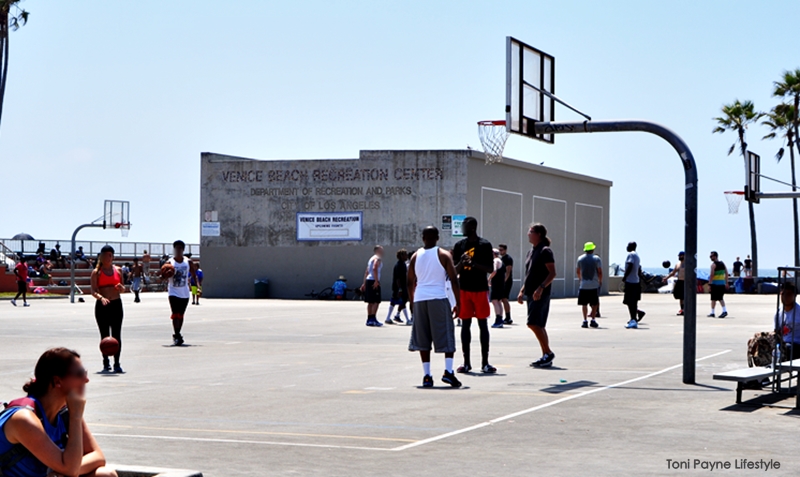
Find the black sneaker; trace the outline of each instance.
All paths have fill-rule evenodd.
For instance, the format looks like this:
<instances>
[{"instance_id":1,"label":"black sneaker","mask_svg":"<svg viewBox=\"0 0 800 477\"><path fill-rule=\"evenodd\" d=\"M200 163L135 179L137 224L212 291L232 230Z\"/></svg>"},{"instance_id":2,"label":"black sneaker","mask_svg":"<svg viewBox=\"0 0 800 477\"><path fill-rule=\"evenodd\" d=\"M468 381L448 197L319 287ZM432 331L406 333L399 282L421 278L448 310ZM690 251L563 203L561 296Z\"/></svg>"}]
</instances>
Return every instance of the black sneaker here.
<instances>
[{"instance_id":1,"label":"black sneaker","mask_svg":"<svg viewBox=\"0 0 800 477\"><path fill-rule=\"evenodd\" d=\"M727 317L728 315L727 311L725 311L718 317L722 319L723 318Z\"/></svg>"},{"instance_id":2,"label":"black sneaker","mask_svg":"<svg viewBox=\"0 0 800 477\"><path fill-rule=\"evenodd\" d=\"M506 317L503 322L505 325L509 325L513 324L513 320L510 317Z\"/></svg>"},{"instance_id":3,"label":"black sneaker","mask_svg":"<svg viewBox=\"0 0 800 477\"><path fill-rule=\"evenodd\" d=\"M442 378L443 382L450 385L455 388L458 388L462 386L462 383L458 380L453 372L445 371Z\"/></svg>"},{"instance_id":4,"label":"black sneaker","mask_svg":"<svg viewBox=\"0 0 800 477\"><path fill-rule=\"evenodd\" d=\"M117 374L123 374L124 372L119 363L118 363L114 365L113 372Z\"/></svg>"},{"instance_id":5,"label":"black sneaker","mask_svg":"<svg viewBox=\"0 0 800 477\"><path fill-rule=\"evenodd\" d=\"M112 368L108 358L104 358L103 363L103 371L101 372L108 373L112 372Z\"/></svg>"},{"instance_id":6,"label":"black sneaker","mask_svg":"<svg viewBox=\"0 0 800 477\"><path fill-rule=\"evenodd\" d=\"M496 319L495 323L490 327L494 328L503 328L503 325L504 323L502 319Z\"/></svg>"},{"instance_id":7,"label":"black sneaker","mask_svg":"<svg viewBox=\"0 0 800 477\"><path fill-rule=\"evenodd\" d=\"M641 310L638 310L637 313L637 322L640 322L646 314L647 313Z\"/></svg>"},{"instance_id":8,"label":"black sneaker","mask_svg":"<svg viewBox=\"0 0 800 477\"><path fill-rule=\"evenodd\" d=\"M403 322L403 321L398 314L394 319L394 322L400 324L404 323Z\"/></svg>"},{"instance_id":9,"label":"black sneaker","mask_svg":"<svg viewBox=\"0 0 800 477\"><path fill-rule=\"evenodd\" d=\"M584 320L581 326L581 328L588 328L588 322L585 320Z\"/></svg>"},{"instance_id":10,"label":"black sneaker","mask_svg":"<svg viewBox=\"0 0 800 477\"><path fill-rule=\"evenodd\" d=\"M423 379L422 387L427 388L433 387L434 383L433 379L431 375L425 375Z\"/></svg>"},{"instance_id":11,"label":"black sneaker","mask_svg":"<svg viewBox=\"0 0 800 477\"><path fill-rule=\"evenodd\" d=\"M591 319L590 326L592 328L598 328L598 323L593 319L592 321Z\"/></svg>"},{"instance_id":12,"label":"black sneaker","mask_svg":"<svg viewBox=\"0 0 800 477\"><path fill-rule=\"evenodd\" d=\"M533 367L540 368L544 368L551 367L555 356L554 353L548 353L543 356L538 360L530 364Z\"/></svg>"},{"instance_id":13,"label":"black sneaker","mask_svg":"<svg viewBox=\"0 0 800 477\"><path fill-rule=\"evenodd\" d=\"M600 318L601 316L600 312L598 311L595 316L595 318Z\"/></svg>"},{"instance_id":14,"label":"black sneaker","mask_svg":"<svg viewBox=\"0 0 800 477\"><path fill-rule=\"evenodd\" d=\"M181 334L174 334L173 337L173 346L181 346L184 344L184 340Z\"/></svg>"}]
</instances>

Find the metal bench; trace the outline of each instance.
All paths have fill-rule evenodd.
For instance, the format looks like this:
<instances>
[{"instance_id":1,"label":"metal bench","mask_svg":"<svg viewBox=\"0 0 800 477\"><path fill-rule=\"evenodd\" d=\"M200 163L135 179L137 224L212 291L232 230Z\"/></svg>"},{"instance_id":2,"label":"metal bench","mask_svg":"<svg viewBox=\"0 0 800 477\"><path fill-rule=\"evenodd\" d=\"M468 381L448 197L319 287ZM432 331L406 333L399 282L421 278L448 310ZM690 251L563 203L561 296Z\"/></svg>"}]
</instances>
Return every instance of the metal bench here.
<instances>
[{"instance_id":1,"label":"metal bench","mask_svg":"<svg viewBox=\"0 0 800 477\"><path fill-rule=\"evenodd\" d=\"M736 395L736 403L741 405L742 399L742 391L747 384L755 382L760 385L761 381L767 378L771 378L774 373L773 369L766 367L753 367L718 373L713 375L713 380L733 381L737 382Z\"/></svg>"},{"instance_id":2,"label":"metal bench","mask_svg":"<svg viewBox=\"0 0 800 477\"><path fill-rule=\"evenodd\" d=\"M742 399L742 390L747 389L746 386L751 383L756 383L760 386L762 380L775 377L775 381L781 381L781 375L785 373L800 372L800 358L792 361L780 363L775 370L769 367L758 367L746 368L714 374L713 380L732 381L737 382L736 395L736 403L741 405ZM800 409L800 385L796 387L797 397L795 407ZM774 377L777 372L778 376Z\"/></svg>"}]
</instances>

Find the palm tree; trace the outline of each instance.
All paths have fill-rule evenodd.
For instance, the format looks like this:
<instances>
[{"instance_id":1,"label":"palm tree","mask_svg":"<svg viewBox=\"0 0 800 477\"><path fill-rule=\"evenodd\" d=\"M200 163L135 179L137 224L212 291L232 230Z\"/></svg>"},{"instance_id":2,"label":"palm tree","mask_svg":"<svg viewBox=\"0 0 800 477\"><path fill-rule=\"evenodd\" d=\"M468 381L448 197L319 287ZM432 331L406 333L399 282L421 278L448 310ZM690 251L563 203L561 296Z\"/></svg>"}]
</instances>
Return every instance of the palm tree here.
<instances>
[{"instance_id":1,"label":"palm tree","mask_svg":"<svg viewBox=\"0 0 800 477\"><path fill-rule=\"evenodd\" d=\"M721 110L723 116L712 118L717 122L717 126L713 129L712 133L723 133L727 131L735 132L737 135L737 141L732 144L728 152L728 155L732 154L738 143L746 168L746 160L747 144L745 140L745 134L747 127L757 122L763 115L762 113L755 111L752 101L748 101L741 102L737 99L732 104L724 105ZM753 276L758 276L757 239L753 203L748 201L750 225L752 270Z\"/></svg>"},{"instance_id":2,"label":"palm tree","mask_svg":"<svg viewBox=\"0 0 800 477\"><path fill-rule=\"evenodd\" d=\"M8 70L9 50L9 32L18 30L20 26L27 24L29 13L19 7L20 0L0 0L0 119L2 119L3 103Z\"/></svg>"},{"instance_id":3,"label":"palm tree","mask_svg":"<svg viewBox=\"0 0 800 477\"><path fill-rule=\"evenodd\" d=\"M791 175L793 191L797 190L796 185L795 164L794 145L796 142L796 124L793 123L796 119L796 109L791 105L782 103L775 106L772 111L766 114L767 119L761 123L767 127L772 131L762 139L775 139L780 133L780 137L785 140L790 153ZM800 229L798 226L798 203L796 198L793 198L794 226L794 254L795 266L800 266ZM785 149L782 145L775 156L779 163L785 154Z\"/></svg>"}]
</instances>

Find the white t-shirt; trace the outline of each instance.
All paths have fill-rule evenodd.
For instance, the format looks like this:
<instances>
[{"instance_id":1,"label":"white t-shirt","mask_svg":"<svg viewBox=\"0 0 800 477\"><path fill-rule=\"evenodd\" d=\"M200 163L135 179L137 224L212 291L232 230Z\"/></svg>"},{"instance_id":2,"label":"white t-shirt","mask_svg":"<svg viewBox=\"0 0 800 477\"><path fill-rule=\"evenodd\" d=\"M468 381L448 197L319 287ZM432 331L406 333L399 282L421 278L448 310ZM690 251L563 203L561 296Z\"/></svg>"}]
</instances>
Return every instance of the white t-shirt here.
<instances>
[{"instance_id":1,"label":"white t-shirt","mask_svg":"<svg viewBox=\"0 0 800 477\"><path fill-rule=\"evenodd\" d=\"M784 342L789 344L800 345L800 311L797 304L795 304L791 311L787 312L784 311L783 307L777 312L775 317L776 329L782 333Z\"/></svg>"},{"instance_id":2,"label":"white t-shirt","mask_svg":"<svg viewBox=\"0 0 800 477\"><path fill-rule=\"evenodd\" d=\"M640 262L640 258L637 253L634 251L629 253L626 259L626 269L628 263L632 264L632 271L627 277L625 281L628 283L640 283L639 274Z\"/></svg>"},{"instance_id":3,"label":"white t-shirt","mask_svg":"<svg viewBox=\"0 0 800 477\"><path fill-rule=\"evenodd\" d=\"M183 298L187 299L191 297L189 285L190 271L189 258L184 257L182 262L177 262L174 258L170 258L168 262L174 266L175 270L175 275L168 280L168 292L169 296L174 296L178 298Z\"/></svg>"}]
</instances>

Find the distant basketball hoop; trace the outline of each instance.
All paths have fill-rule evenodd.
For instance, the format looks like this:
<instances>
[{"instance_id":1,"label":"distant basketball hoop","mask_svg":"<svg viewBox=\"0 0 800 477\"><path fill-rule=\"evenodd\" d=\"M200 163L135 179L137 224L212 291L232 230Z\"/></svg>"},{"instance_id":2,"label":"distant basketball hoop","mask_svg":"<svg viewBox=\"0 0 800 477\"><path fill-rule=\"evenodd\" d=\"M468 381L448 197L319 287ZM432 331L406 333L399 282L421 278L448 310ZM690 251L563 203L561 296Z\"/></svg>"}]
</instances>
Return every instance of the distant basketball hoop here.
<instances>
[{"instance_id":1,"label":"distant basketball hoop","mask_svg":"<svg viewBox=\"0 0 800 477\"><path fill-rule=\"evenodd\" d=\"M738 214L739 207L746 194L742 191L725 191L724 194L727 201L729 210L729 214Z\"/></svg>"},{"instance_id":2,"label":"distant basketball hoop","mask_svg":"<svg viewBox=\"0 0 800 477\"><path fill-rule=\"evenodd\" d=\"M485 154L486 164L494 164L502 161L504 148L509 135L505 120L489 120L487 121L478 121L478 127L479 137Z\"/></svg>"}]
</instances>

